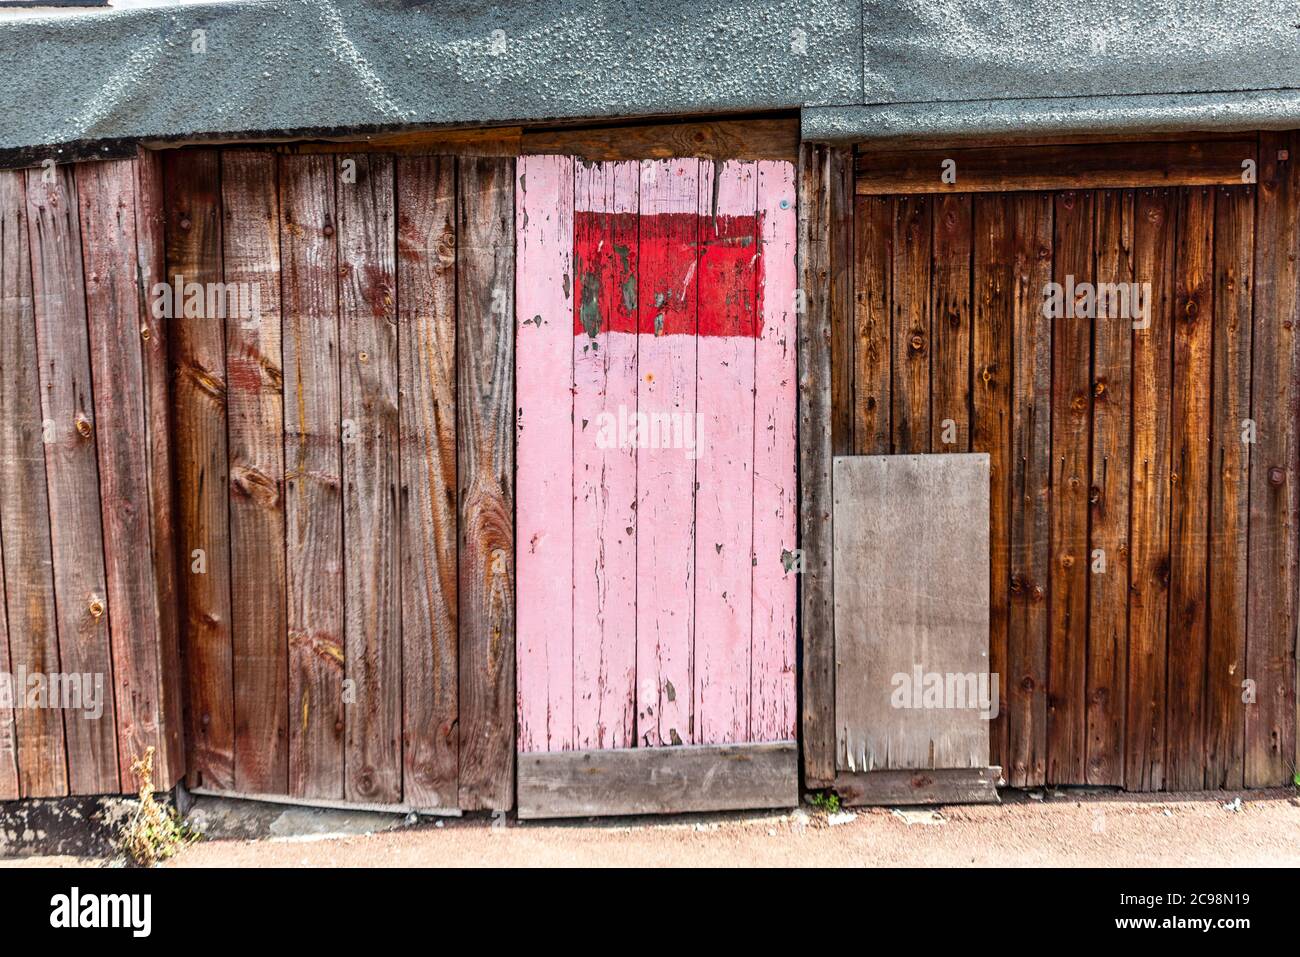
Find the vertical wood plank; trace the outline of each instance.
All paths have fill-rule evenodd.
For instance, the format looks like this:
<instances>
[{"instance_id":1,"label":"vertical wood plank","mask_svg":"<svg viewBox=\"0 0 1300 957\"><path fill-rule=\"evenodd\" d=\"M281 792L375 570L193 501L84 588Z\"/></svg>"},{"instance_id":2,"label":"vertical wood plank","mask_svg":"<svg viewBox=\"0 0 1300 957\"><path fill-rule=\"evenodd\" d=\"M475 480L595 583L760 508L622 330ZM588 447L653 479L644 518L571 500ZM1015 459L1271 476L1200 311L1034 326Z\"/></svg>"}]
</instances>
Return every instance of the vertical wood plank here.
<instances>
[{"instance_id":1,"label":"vertical wood plank","mask_svg":"<svg viewBox=\"0 0 1300 957\"><path fill-rule=\"evenodd\" d=\"M397 515L399 476L398 348L396 323L395 222L393 158L380 153L340 159L337 192L340 285L339 290L344 540L345 544L345 675L355 688L356 702L345 709L346 743L345 795L348 800L375 803L397 803L402 797L401 705L400 534ZM345 176L344 163L355 161L355 182Z\"/></svg>"},{"instance_id":2,"label":"vertical wood plank","mask_svg":"<svg viewBox=\"0 0 1300 957\"><path fill-rule=\"evenodd\" d=\"M180 654L180 610L177 581L176 519L173 482L170 381L168 352L169 322L154 316L152 291L156 283L166 282L166 213L161 154L140 148L133 163L137 290L145 423L145 459L147 468L153 601L153 616L158 628L158 692L161 744L155 756L155 783L161 790L173 787L186 772L183 686L185 677Z\"/></svg>"},{"instance_id":3,"label":"vertical wood plank","mask_svg":"<svg viewBox=\"0 0 1300 957\"><path fill-rule=\"evenodd\" d=\"M515 377L517 393L516 448L518 473L526 478L518 486L518 596L517 619L518 747L521 752L565 750L573 748L573 523L573 339L574 159L560 156L525 156L518 161L515 195L518 228L515 325L517 341Z\"/></svg>"},{"instance_id":4,"label":"vertical wood plank","mask_svg":"<svg viewBox=\"0 0 1300 957\"><path fill-rule=\"evenodd\" d=\"M932 198L927 196L909 196L897 198L894 231L892 274L892 331L893 349L892 402L893 452L900 454L931 452L931 343L930 301L932 237Z\"/></svg>"},{"instance_id":5,"label":"vertical wood plank","mask_svg":"<svg viewBox=\"0 0 1300 957\"><path fill-rule=\"evenodd\" d=\"M460 671L460 802L462 809L509 809L513 806L515 673L514 668L513 475L514 471L512 418L514 227L513 160L499 158L463 158L459 160L457 294L458 391Z\"/></svg>"},{"instance_id":6,"label":"vertical wood plank","mask_svg":"<svg viewBox=\"0 0 1300 957\"><path fill-rule=\"evenodd\" d=\"M232 603L233 672L235 696L235 788L242 793L288 794L288 710L286 587L283 494L283 426L278 179L275 154L265 151L225 150L222 155L223 262L225 282L244 305L239 310L226 309L228 452L230 459L230 534L232 594L240 597Z\"/></svg>"},{"instance_id":7,"label":"vertical wood plank","mask_svg":"<svg viewBox=\"0 0 1300 957\"><path fill-rule=\"evenodd\" d=\"M852 452L856 384L854 376L855 370L854 242L855 182L853 151L849 149L832 149L829 153L830 203L831 228L828 238L830 257L830 286L832 377L832 447L834 454L848 454Z\"/></svg>"},{"instance_id":8,"label":"vertical wood plank","mask_svg":"<svg viewBox=\"0 0 1300 957\"><path fill-rule=\"evenodd\" d=\"M697 461L685 458L685 450L642 445L637 451L637 745L651 746L695 743L692 687L695 608L695 485ZM640 206L642 214L637 299L638 321L638 411L648 416L674 415L683 426L689 424L697 441L697 303L700 163L696 158L665 161L647 160L642 163Z\"/></svg>"},{"instance_id":9,"label":"vertical wood plank","mask_svg":"<svg viewBox=\"0 0 1300 957\"><path fill-rule=\"evenodd\" d=\"M972 308L971 303L971 275L973 207L971 194L938 195L933 202L933 271L930 294L932 361L931 377L930 450L934 452L966 452L970 449Z\"/></svg>"},{"instance_id":10,"label":"vertical wood plank","mask_svg":"<svg viewBox=\"0 0 1300 957\"><path fill-rule=\"evenodd\" d=\"M1129 790L1160 790L1164 783L1166 652L1170 569L1169 539L1170 411L1173 291L1172 286L1176 208L1172 191L1163 188L1138 190L1135 201L1134 282L1150 284L1150 327L1133 331L1133 452L1131 482L1131 570L1125 785Z\"/></svg>"},{"instance_id":11,"label":"vertical wood plank","mask_svg":"<svg viewBox=\"0 0 1300 957\"><path fill-rule=\"evenodd\" d=\"M630 747L634 739L636 651L636 436L632 442L625 424L636 420L637 366L636 316L639 164L635 162L579 164L575 167L575 207L573 383L573 746L580 750Z\"/></svg>"},{"instance_id":12,"label":"vertical wood plank","mask_svg":"<svg viewBox=\"0 0 1300 957\"><path fill-rule=\"evenodd\" d=\"M0 707L0 800L14 800L20 797L16 731L13 707ZM0 670L7 674L12 674L9 651L8 616L4 601L0 601ZM4 582L5 569L2 543L0 543L0 585Z\"/></svg>"},{"instance_id":13,"label":"vertical wood plank","mask_svg":"<svg viewBox=\"0 0 1300 957\"><path fill-rule=\"evenodd\" d=\"M73 794L93 794L117 791L118 761L109 633L110 613L105 575L96 446L98 441L86 311L87 305L74 166L53 169L48 182L44 171L27 171L27 211L44 444L60 670L83 683L82 695L97 695L103 710L97 718L80 708L64 713L69 791ZM117 443L126 433L108 432L106 444ZM102 277L92 274L88 282L97 286ZM135 335L124 341L134 346Z\"/></svg>"},{"instance_id":14,"label":"vertical wood plank","mask_svg":"<svg viewBox=\"0 0 1300 957\"><path fill-rule=\"evenodd\" d=\"M854 221L855 241L855 288L856 322L854 346L854 396L853 453L858 454L888 454L891 441L891 289L893 234L896 201L891 197L857 197Z\"/></svg>"},{"instance_id":15,"label":"vertical wood plank","mask_svg":"<svg viewBox=\"0 0 1300 957\"><path fill-rule=\"evenodd\" d=\"M799 416L800 529L803 566L800 588L803 663L801 676L803 765L805 786L827 787L835 778L834 725L834 662L832 554L833 542L831 483L831 390L830 251L829 241L831 195L828 158L833 148L809 144L801 147L799 175L799 280L806 304L800 318L798 355L800 403Z\"/></svg>"},{"instance_id":16,"label":"vertical wood plank","mask_svg":"<svg viewBox=\"0 0 1300 957\"><path fill-rule=\"evenodd\" d=\"M13 670L46 674L60 671L52 563L40 386L24 174L20 171L0 171L0 542L5 558L10 663ZM63 711L57 708L16 708L20 794L24 797L60 796L68 793Z\"/></svg>"},{"instance_id":17,"label":"vertical wood plank","mask_svg":"<svg viewBox=\"0 0 1300 957\"><path fill-rule=\"evenodd\" d=\"M284 309L282 344L286 402L284 422L287 621L289 656L289 792L295 796L335 800L344 798L344 621L339 307L335 160L329 156L284 156L280 160L282 291Z\"/></svg>"},{"instance_id":18,"label":"vertical wood plank","mask_svg":"<svg viewBox=\"0 0 1300 957\"><path fill-rule=\"evenodd\" d=\"M993 194L973 197L973 264L974 316L971 347L974 374L970 450L989 453L990 473L990 625L988 670L999 677L998 692L1002 703L990 727L990 764L1008 769L1008 721L1005 704L1008 692L1008 640L1010 617L1010 580L1013 455L1012 430L1012 391L1015 384L1013 362L1015 289L1016 285L1013 202L1008 196Z\"/></svg>"},{"instance_id":19,"label":"vertical wood plank","mask_svg":"<svg viewBox=\"0 0 1300 957\"><path fill-rule=\"evenodd\" d=\"M456 568L455 223L455 161L430 157L399 157L396 162L398 226L397 259L401 433L400 535L402 550L403 797L407 805L449 809L457 805L458 745L457 735Z\"/></svg>"},{"instance_id":20,"label":"vertical wood plank","mask_svg":"<svg viewBox=\"0 0 1300 957\"><path fill-rule=\"evenodd\" d=\"M1091 318L1070 314L1053 319L1051 571L1048 712L1049 783L1074 784L1085 782L1087 630L1089 558L1088 549L1088 504L1090 484L1091 382ZM1053 280L1063 286L1086 282L1093 272L1093 233L1094 193L1066 191L1055 196L1055 248ZM1087 304L1076 299L1076 308Z\"/></svg>"},{"instance_id":21,"label":"vertical wood plank","mask_svg":"<svg viewBox=\"0 0 1300 957\"><path fill-rule=\"evenodd\" d=\"M700 239L699 288L718 290L708 297L720 314L708 315L702 299L698 340L698 395L702 451L697 463L696 530L696 615L694 693L697 742L707 744L748 741L750 704L752 585L752 462L754 442L754 336L758 319L756 297L758 276L754 222L757 195L756 168L754 163L726 161L716 175L707 162L701 164ZM734 249L750 250L750 256L733 254Z\"/></svg>"},{"instance_id":22,"label":"vertical wood plank","mask_svg":"<svg viewBox=\"0 0 1300 957\"><path fill-rule=\"evenodd\" d=\"M1246 431L1251 414L1251 366L1252 310L1255 227L1255 188L1243 186L1218 188L1215 199L1212 435L1210 469L1209 635L1207 657L1206 787L1232 789L1244 785L1245 707L1242 697L1246 674L1248 529L1251 461Z\"/></svg>"},{"instance_id":23,"label":"vertical wood plank","mask_svg":"<svg viewBox=\"0 0 1300 957\"><path fill-rule=\"evenodd\" d=\"M796 704L794 680L796 661L796 579L790 559L797 545L795 517L797 502L796 441L794 413L796 402L795 253L797 222L794 165L779 161L760 161L757 166L762 272L762 329L755 345L753 552L752 556L753 600L750 742L794 740L796 732Z\"/></svg>"},{"instance_id":24,"label":"vertical wood plank","mask_svg":"<svg viewBox=\"0 0 1300 957\"><path fill-rule=\"evenodd\" d=\"M1246 678L1254 682L1255 702L1247 706L1245 784L1254 787L1284 784L1295 771L1295 683L1296 601L1300 491L1300 450L1296 433L1300 402L1300 272L1295 259L1300 255L1300 142L1293 133L1262 133L1260 139L1256 234L1253 357L1253 412L1258 438L1251 451L1248 589L1249 594Z\"/></svg>"},{"instance_id":25,"label":"vertical wood plank","mask_svg":"<svg viewBox=\"0 0 1300 957\"><path fill-rule=\"evenodd\" d=\"M191 786L224 789L234 788L234 739L227 457L225 346L223 324L206 316L206 295L202 305L187 296L175 304L170 344L172 364L174 440L183 637L189 693L188 779ZM207 285L222 282L219 153L213 150L181 150L167 153L164 160L167 277L174 283Z\"/></svg>"},{"instance_id":26,"label":"vertical wood plank","mask_svg":"<svg viewBox=\"0 0 1300 957\"><path fill-rule=\"evenodd\" d=\"M118 760L121 790L129 792L137 786L129 768L153 746L160 766L167 758L166 738L177 732L169 726L182 718L174 697L170 713L165 708L161 613L173 619L178 612L174 604L163 611L157 591L156 565L141 559L152 554L150 447L137 438L147 433L147 399L143 359L143 327L136 273L139 250L134 163L130 159L79 165L77 179L95 408L108 612L118 710ZM154 318L152 307L148 312L150 322L166 322Z\"/></svg>"},{"instance_id":27,"label":"vertical wood plank","mask_svg":"<svg viewBox=\"0 0 1300 957\"><path fill-rule=\"evenodd\" d=\"M1214 248L1214 197L1210 187L1187 187L1179 190L1173 318L1172 429L1170 492L1171 575L1168 656L1166 786L1172 790L1199 790L1205 783L1205 685L1206 681L1208 520L1210 511L1209 458L1210 449Z\"/></svg>"},{"instance_id":28,"label":"vertical wood plank","mask_svg":"<svg viewBox=\"0 0 1300 957\"><path fill-rule=\"evenodd\" d=\"M1086 708L1087 720L1087 783L1095 785L1123 785L1124 732L1128 628L1129 574L1129 475L1131 460L1131 398L1132 302L1128 309L1112 290L1133 282L1133 191L1105 190L1096 193L1096 248L1097 318L1093 332L1093 423L1090 503L1088 673ZM1101 565L1092 556L1099 549Z\"/></svg>"},{"instance_id":29,"label":"vertical wood plank","mask_svg":"<svg viewBox=\"0 0 1300 957\"><path fill-rule=\"evenodd\" d=\"M1014 374L1012 420L1011 610L1008 637L1007 691L1009 738L1007 780L1014 787L1030 787L1045 784L1047 760L1047 674L1048 608L1046 597L1050 582L1049 519L1051 496L1051 424L1052 324L1042 316L1043 290L1052 275L1054 202L1050 193L1016 194L1010 198L1014 260L1013 341Z\"/></svg>"}]
</instances>

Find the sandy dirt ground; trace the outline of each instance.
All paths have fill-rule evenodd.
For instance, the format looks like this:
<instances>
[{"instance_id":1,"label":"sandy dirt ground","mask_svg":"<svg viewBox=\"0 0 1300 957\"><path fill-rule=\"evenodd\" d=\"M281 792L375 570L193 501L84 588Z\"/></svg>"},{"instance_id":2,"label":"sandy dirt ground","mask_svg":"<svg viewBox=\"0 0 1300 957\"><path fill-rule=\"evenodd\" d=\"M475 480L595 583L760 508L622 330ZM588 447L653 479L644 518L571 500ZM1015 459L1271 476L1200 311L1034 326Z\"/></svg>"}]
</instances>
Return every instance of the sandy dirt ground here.
<instances>
[{"instance_id":1,"label":"sandy dirt ground","mask_svg":"<svg viewBox=\"0 0 1300 957\"><path fill-rule=\"evenodd\" d=\"M834 824L819 811L698 816L670 819L493 824L482 819L430 821L382 832L343 835L315 834L250 840L208 840L188 847L168 867L558 866L1217 866L1300 866L1300 801L1294 792L1257 793L1235 806L1223 795L1180 795L1177 800L1060 792L1040 801L1021 794L1001 806L946 807L902 816L888 809L865 809ZM9 864L87 864L76 859L34 858Z\"/></svg>"}]
</instances>

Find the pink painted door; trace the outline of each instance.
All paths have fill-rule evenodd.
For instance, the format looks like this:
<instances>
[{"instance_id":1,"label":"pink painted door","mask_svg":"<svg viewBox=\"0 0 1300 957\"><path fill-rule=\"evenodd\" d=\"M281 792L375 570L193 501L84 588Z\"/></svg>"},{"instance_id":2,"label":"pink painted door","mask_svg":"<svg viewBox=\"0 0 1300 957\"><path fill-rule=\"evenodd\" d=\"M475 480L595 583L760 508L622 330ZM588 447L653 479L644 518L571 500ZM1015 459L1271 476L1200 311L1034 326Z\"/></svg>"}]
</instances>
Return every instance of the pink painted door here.
<instances>
[{"instance_id":1,"label":"pink painted door","mask_svg":"<svg viewBox=\"0 0 1300 957\"><path fill-rule=\"evenodd\" d=\"M791 163L684 159L591 163L562 156L525 156L517 167L517 674L519 750L527 752L780 741L795 739L795 572L788 569L796 543L795 174Z\"/></svg>"}]
</instances>

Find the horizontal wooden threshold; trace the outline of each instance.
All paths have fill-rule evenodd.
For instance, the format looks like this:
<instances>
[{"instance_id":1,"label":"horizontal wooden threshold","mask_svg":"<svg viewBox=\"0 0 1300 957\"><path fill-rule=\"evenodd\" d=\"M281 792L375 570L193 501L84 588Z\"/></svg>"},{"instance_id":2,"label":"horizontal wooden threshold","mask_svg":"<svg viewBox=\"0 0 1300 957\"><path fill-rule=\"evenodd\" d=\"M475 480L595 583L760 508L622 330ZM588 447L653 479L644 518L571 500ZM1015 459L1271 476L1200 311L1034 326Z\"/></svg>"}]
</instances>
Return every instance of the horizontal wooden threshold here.
<instances>
[{"instance_id":1,"label":"horizontal wooden threshold","mask_svg":"<svg viewBox=\"0 0 1300 957\"><path fill-rule=\"evenodd\" d=\"M738 120L579 129L561 129L523 132L521 149L524 154L570 154L592 161L607 161L685 157L752 160L796 160L799 143L798 119L773 119Z\"/></svg>"},{"instance_id":2,"label":"horizontal wooden threshold","mask_svg":"<svg viewBox=\"0 0 1300 957\"><path fill-rule=\"evenodd\" d=\"M792 741L768 743L525 753L518 754L518 816L523 819L652 814L794 807L798 802L797 745Z\"/></svg>"},{"instance_id":3,"label":"horizontal wooden threshold","mask_svg":"<svg viewBox=\"0 0 1300 957\"><path fill-rule=\"evenodd\" d=\"M1195 142L1155 142L1009 147L863 153L856 157L858 195L914 194L1214 185L1238 185L1254 181L1258 146L1255 138L1241 138Z\"/></svg>"},{"instance_id":4,"label":"horizontal wooden threshold","mask_svg":"<svg viewBox=\"0 0 1300 957\"><path fill-rule=\"evenodd\" d=\"M880 770L865 772L838 772L833 787L846 806L896 806L942 804L1000 803L996 786L1001 777L1001 767L984 768L917 770Z\"/></svg>"}]
</instances>

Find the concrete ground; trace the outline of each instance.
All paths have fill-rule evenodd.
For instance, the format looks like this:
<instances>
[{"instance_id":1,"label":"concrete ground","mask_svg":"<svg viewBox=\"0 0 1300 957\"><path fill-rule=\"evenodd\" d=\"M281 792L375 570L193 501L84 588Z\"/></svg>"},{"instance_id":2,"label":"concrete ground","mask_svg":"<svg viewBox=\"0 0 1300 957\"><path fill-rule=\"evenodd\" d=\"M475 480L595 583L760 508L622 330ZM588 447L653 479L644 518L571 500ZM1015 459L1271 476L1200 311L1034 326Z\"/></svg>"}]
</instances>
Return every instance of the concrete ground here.
<instances>
[{"instance_id":1,"label":"concrete ground","mask_svg":"<svg viewBox=\"0 0 1300 957\"><path fill-rule=\"evenodd\" d=\"M1081 790L1040 792L1004 792L1004 804L897 811L875 808L832 817L808 807L793 812L735 814L549 823L492 822L484 818L409 820L398 815L306 809L201 797L189 819L208 836L182 851L167 867L554 866L1251 866L1300 866L1300 802L1294 790L1227 795L1221 793L1147 797ZM105 858L65 856L1 861L0 866L107 864Z\"/></svg>"}]
</instances>

